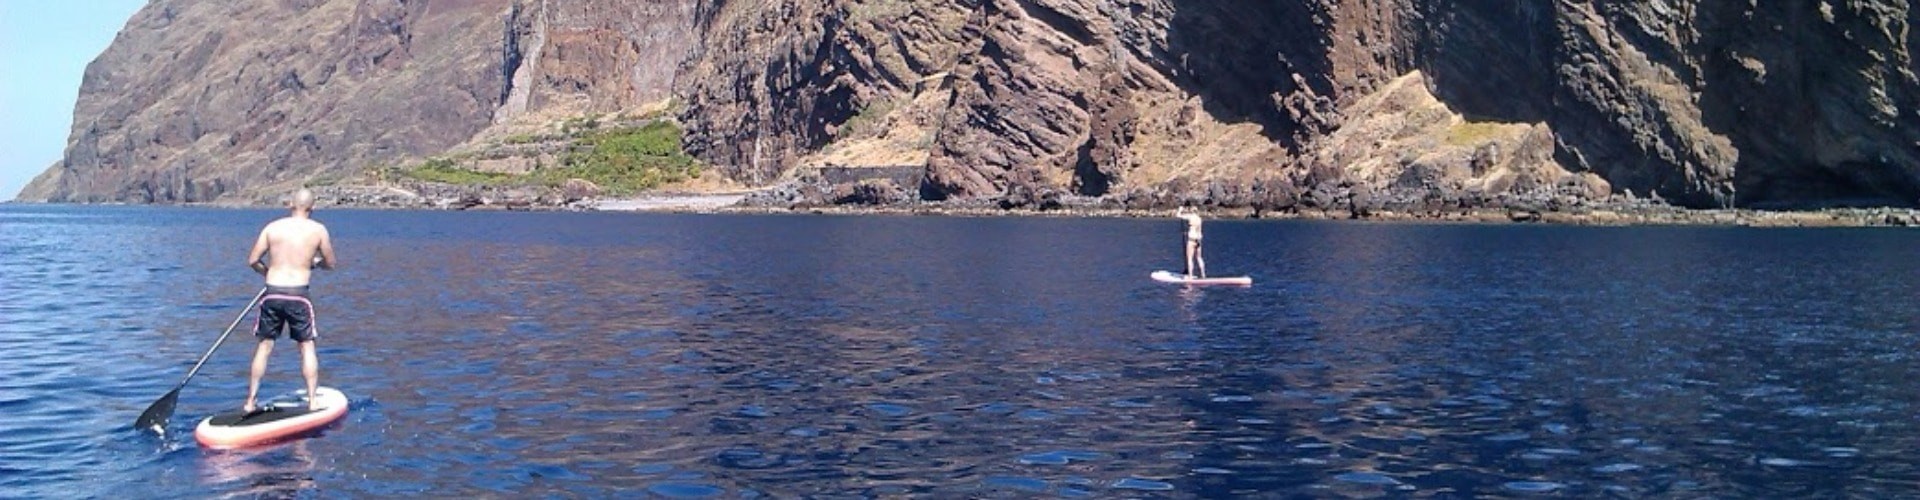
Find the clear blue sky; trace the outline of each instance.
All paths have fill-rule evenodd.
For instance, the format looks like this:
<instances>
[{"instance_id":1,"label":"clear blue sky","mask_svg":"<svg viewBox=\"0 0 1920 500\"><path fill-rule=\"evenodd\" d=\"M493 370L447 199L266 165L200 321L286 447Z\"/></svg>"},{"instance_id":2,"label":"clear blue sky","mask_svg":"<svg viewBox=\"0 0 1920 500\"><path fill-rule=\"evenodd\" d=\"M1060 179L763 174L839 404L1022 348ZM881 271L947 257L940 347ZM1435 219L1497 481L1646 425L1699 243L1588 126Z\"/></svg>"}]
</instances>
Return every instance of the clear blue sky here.
<instances>
[{"instance_id":1,"label":"clear blue sky","mask_svg":"<svg viewBox=\"0 0 1920 500\"><path fill-rule=\"evenodd\" d=\"M12 200L26 183L63 155L72 120L72 114L84 68L109 44L128 19L147 2L143 0L0 0L0 200Z\"/></svg>"}]
</instances>

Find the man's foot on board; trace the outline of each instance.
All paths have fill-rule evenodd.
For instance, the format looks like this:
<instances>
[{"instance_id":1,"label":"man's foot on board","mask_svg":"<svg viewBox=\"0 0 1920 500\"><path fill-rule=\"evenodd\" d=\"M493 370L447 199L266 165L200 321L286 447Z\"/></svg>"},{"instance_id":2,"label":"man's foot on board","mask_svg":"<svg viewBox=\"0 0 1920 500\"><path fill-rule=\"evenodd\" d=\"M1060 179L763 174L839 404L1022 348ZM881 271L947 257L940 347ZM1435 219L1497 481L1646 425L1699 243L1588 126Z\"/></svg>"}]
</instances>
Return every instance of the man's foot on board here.
<instances>
[{"instance_id":1,"label":"man's foot on board","mask_svg":"<svg viewBox=\"0 0 1920 500\"><path fill-rule=\"evenodd\" d=\"M242 408L244 413L250 414L255 413L258 408L254 400L248 400L243 404Z\"/></svg>"}]
</instances>

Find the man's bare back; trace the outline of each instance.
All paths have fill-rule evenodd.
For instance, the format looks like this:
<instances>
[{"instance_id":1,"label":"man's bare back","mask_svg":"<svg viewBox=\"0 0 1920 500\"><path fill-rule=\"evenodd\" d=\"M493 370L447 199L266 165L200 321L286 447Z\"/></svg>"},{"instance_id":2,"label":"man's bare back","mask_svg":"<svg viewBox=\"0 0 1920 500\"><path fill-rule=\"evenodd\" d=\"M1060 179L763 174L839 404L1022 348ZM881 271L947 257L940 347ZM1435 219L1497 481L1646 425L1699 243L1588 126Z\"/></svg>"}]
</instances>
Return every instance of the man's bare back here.
<instances>
[{"instance_id":1,"label":"man's bare back","mask_svg":"<svg viewBox=\"0 0 1920 500\"><path fill-rule=\"evenodd\" d=\"M301 214L280 218L264 227L249 257L249 264L257 263L263 254L270 256L264 273L267 285L290 287L309 285L313 266L332 269L334 260L329 233L324 225ZM322 257L316 262L315 255Z\"/></svg>"},{"instance_id":2,"label":"man's bare back","mask_svg":"<svg viewBox=\"0 0 1920 500\"><path fill-rule=\"evenodd\" d=\"M314 309L308 293L313 266L331 270L337 265L329 233L324 225L309 218L315 199L311 191L303 188L295 192L289 201L290 215L265 225L248 256L248 266L266 277L266 286L260 301L255 331L258 342L250 372L247 397L242 408L249 412L255 411L258 391L275 340L284 328L291 339L299 343L302 361L302 373L306 381L309 409L317 409L318 369L317 350L315 346L318 330L314 323ZM269 263L260 262L263 255L268 256Z\"/></svg>"}]
</instances>

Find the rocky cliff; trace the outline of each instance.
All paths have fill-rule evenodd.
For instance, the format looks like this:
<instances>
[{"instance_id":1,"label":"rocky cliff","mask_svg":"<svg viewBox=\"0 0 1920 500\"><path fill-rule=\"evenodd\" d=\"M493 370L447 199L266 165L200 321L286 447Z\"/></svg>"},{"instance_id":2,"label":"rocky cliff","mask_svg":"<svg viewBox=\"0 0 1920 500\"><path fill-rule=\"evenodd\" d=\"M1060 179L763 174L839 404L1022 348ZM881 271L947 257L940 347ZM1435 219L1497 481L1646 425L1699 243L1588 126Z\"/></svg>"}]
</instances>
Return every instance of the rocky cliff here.
<instances>
[{"instance_id":1,"label":"rocky cliff","mask_svg":"<svg viewBox=\"0 0 1920 500\"><path fill-rule=\"evenodd\" d=\"M1413 0L745 0L623 1L601 0L154 0L87 72L68 154L20 196L27 200L173 202L231 198L434 153L513 124L671 103L686 131L685 146L721 174L754 186L778 182L803 166L920 167L922 199L975 199L1048 191L1150 204L1459 206L1657 197L1693 207L1920 203L1920 121L1911 25L1920 15L1902 0L1755 1L1650 0L1645 2Z\"/></svg>"},{"instance_id":2,"label":"rocky cliff","mask_svg":"<svg viewBox=\"0 0 1920 500\"><path fill-rule=\"evenodd\" d=\"M108 49L86 69L66 157L26 187L19 199L79 202L203 202L251 198L303 183L338 180L366 170L431 155L460 144L498 123L545 113L575 114L629 108L669 98L673 76L689 44L694 2L451 0L153 0L133 17Z\"/></svg>"},{"instance_id":3,"label":"rocky cliff","mask_svg":"<svg viewBox=\"0 0 1920 500\"><path fill-rule=\"evenodd\" d=\"M241 2L156 0L137 13L110 46L85 72L66 157L29 185L19 198L58 201L196 202L214 200L251 189L348 171L365 165L451 145L485 127L503 92L500 39L505 31L498 7L481 2L263 1Z\"/></svg>"}]
</instances>

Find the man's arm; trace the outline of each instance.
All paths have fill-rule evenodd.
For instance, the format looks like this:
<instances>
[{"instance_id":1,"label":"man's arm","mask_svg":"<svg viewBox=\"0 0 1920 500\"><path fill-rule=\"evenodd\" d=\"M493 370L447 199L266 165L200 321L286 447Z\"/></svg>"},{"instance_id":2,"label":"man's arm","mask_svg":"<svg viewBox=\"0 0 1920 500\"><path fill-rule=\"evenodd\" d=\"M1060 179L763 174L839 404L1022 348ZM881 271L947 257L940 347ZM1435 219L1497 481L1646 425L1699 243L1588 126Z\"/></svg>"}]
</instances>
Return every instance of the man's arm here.
<instances>
[{"instance_id":1,"label":"man's arm","mask_svg":"<svg viewBox=\"0 0 1920 500\"><path fill-rule=\"evenodd\" d=\"M268 269L267 265L261 262L261 257L265 254L268 249L268 240L266 231L262 230L257 239L255 244L252 248L247 259L247 265L256 272L264 275Z\"/></svg>"},{"instance_id":2,"label":"man's arm","mask_svg":"<svg viewBox=\"0 0 1920 500\"><path fill-rule=\"evenodd\" d=\"M319 267L323 269L332 270L337 266L337 262L332 245L329 232L322 226L320 233L320 241L319 245L320 257Z\"/></svg>"}]
</instances>

